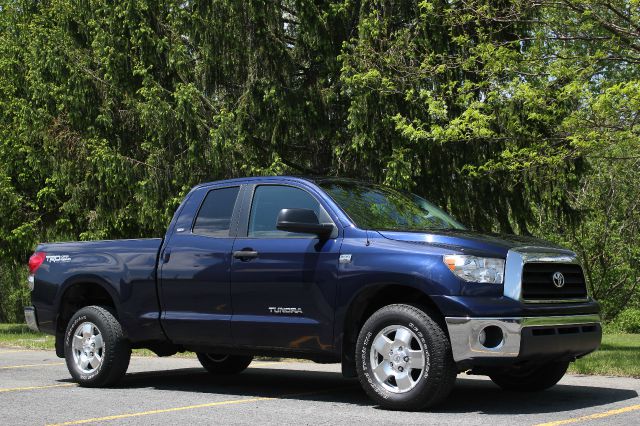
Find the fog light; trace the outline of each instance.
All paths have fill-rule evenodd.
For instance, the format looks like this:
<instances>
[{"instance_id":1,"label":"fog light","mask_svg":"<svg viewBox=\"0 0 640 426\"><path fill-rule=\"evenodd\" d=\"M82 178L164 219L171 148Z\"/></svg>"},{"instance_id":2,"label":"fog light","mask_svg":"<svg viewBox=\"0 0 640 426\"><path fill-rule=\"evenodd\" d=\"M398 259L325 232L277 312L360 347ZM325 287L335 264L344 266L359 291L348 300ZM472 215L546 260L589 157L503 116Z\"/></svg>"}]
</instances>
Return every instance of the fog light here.
<instances>
[{"instance_id":1,"label":"fog light","mask_svg":"<svg viewBox=\"0 0 640 426\"><path fill-rule=\"evenodd\" d=\"M503 343L504 337L503 333L500 327L492 325L486 327L481 330L478 336L478 340L481 345L486 348L491 349L497 348L499 346Z\"/></svg>"}]
</instances>

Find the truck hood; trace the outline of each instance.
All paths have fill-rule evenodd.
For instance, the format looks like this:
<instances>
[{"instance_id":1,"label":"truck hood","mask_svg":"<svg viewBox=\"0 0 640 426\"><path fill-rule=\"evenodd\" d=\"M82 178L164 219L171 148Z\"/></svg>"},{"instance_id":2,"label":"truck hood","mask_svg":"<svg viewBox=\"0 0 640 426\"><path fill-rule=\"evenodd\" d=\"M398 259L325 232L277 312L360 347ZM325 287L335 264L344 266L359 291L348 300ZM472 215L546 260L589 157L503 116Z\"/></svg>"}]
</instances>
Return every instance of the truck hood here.
<instances>
[{"instance_id":1,"label":"truck hood","mask_svg":"<svg viewBox=\"0 0 640 426\"><path fill-rule=\"evenodd\" d=\"M397 231L387 231L381 230L377 232L383 237L392 240L451 248L453 250L471 254L500 257L506 257L508 251L513 248L522 247L539 247L565 250L567 249L547 241L532 237L521 236L505 234L487 234L466 230L451 230L415 232Z\"/></svg>"}]
</instances>

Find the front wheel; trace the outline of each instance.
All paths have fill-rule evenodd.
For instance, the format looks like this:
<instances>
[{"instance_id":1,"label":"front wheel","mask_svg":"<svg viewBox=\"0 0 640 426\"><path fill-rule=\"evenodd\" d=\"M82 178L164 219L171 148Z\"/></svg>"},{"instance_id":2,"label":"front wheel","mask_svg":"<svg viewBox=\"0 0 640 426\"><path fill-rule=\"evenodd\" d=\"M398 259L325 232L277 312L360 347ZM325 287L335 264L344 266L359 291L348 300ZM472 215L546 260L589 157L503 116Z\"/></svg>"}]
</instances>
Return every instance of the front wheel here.
<instances>
[{"instance_id":1,"label":"front wheel","mask_svg":"<svg viewBox=\"0 0 640 426\"><path fill-rule=\"evenodd\" d=\"M244 356L223 354L203 353L201 352L196 354L198 359L203 367L210 373L218 375L228 375L240 373L246 369L252 361L253 357L251 356Z\"/></svg>"},{"instance_id":2,"label":"front wheel","mask_svg":"<svg viewBox=\"0 0 640 426\"><path fill-rule=\"evenodd\" d=\"M87 306L74 313L67 326L64 343L65 358L68 369L74 380L82 386L89 387L100 387L113 385L121 379L125 374L129 364L131 353L129 342L125 339L121 325L115 317L108 309L98 306Z\"/></svg>"},{"instance_id":3,"label":"front wheel","mask_svg":"<svg viewBox=\"0 0 640 426\"><path fill-rule=\"evenodd\" d=\"M433 406L446 398L453 387L457 373L456 367L452 357L450 344L446 334L438 323L424 311L413 306L400 304L383 307L372 315L365 323L360 332L356 347L356 365L359 379L363 388L370 397L384 408L396 410L420 410Z\"/></svg>"},{"instance_id":4,"label":"front wheel","mask_svg":"<svg viewBox=\"0 0 640 426\"><path fill-rule=\"evenodd\" d=\"M490 379L504 390L524 392L532 392L545 390L557 384L565 374L568 368L569 361L559 361L545 364L533 369L522 371L515 370L489 375Z\"/></svg>"}]
</instances>

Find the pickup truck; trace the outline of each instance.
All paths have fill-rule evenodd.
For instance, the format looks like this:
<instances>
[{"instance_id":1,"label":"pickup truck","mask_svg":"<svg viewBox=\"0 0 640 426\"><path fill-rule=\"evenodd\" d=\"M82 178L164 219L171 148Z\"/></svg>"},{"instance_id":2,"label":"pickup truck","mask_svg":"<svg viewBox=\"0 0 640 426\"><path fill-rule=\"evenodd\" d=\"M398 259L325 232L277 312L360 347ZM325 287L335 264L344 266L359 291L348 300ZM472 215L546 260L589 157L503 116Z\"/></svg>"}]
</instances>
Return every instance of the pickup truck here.
<instances>
[{"instance_id":1,"label":"pickup truck","mask_svg":"<svg viewBox=\"0 0 640 426\"><path fill-rule=\"evenodd\" d=\"M147 348L162 356L193 350L206 371L220 375L241 373L256 356L296 357L322 363L341 363L344 377L357 377L367 394L384 409L423 410L446 399L459 372L486 375L504 390L539 391L555 385L564 375L570 362L599 348L602 337L598 303L589 296L582 268L574 252L535 238L474 233L422 197L383 186L342 178L276 177L243 178L206 183L194 187L177 209L163 238L39 244L29 262L32 306L24 307L26 322L31 328L55 335L57 357L65 358L71 377L84 387L112 386L126 374L132 348Z\"/></svg>"}]
</instances>

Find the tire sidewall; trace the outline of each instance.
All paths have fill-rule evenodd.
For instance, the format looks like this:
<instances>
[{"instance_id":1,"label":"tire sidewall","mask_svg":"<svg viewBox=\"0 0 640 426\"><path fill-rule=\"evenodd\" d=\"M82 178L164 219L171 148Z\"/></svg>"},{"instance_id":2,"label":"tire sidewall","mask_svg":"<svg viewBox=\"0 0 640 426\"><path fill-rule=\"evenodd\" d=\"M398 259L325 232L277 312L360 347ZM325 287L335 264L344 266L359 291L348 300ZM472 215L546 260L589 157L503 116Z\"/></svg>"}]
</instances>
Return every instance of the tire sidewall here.
<instances>
[{"instance_id":1,"label":"tire sidewall","mask_svg":"<svg viewBox=\"0 0 640 426\"><path fill-rule=\"evenodd\" d=\"M112 339L108 328L104 323L103 319L90 308L83 308L74 315L69 322L66 332L64 342L65 358L68 369L74 379L81 384L90 384L99 381L108 371L109 363ZM81 371L75 363L72 351L72 341L76 328L84 322L91 322L98 328L103 338L103 361L96 370L88 374Z\"/></svg>"},{"instance_id":2,"label":"tire sidewall","mask_svg":"<svg viewBox=\"0 0 640 426\"><path fill-rule=\"evenodd\" d=\"M557 384L566 373L569 365L569 361L560 361L558 362L553 362L539 366L526 374L520 374L508 372L495 375L489 375L492 381L505 390L523 392L535 392L545 390Z\"/></svg>"},{"instance_id":3,"label":"tire sidewall","mask_svg":"<svg viewBox=\"0 0 640 426\"><path fill-rule=\"evenodd\" d=\"M252 361L254 357L250 356L228 355L223 360L213 360L210 355L219 356L222 354L196 353L198 359L202 366L210 373L218 375L228 375L237 374L245 370Z\"/></svg>"},{"instance_id":4,"label":"tire sidewall","mask_svg":"<svg viewBox=\"0 0 640 426\"><path fill-rule=\"evenodd\" d=\"M356 346L356 365L361 382L368 394L376 401L387 404L394 404L398 409L402 409L404 404L413 405L425 395L431 391L433 384L429 379L433 372L432 361L433 355L430 350L434 346L425 320L409 310L403 314L389 310L384 310L376 313L366 322L361 331ZM370 354L372 344L377 334L384 328L391 325L401 325L411 330L420 341L425 361L425 366L422 376L416 386L408 392L402 393L394 393L381 386L374 377Z\"/></svg>"}]
</instances>

